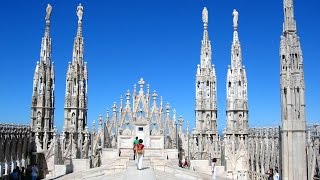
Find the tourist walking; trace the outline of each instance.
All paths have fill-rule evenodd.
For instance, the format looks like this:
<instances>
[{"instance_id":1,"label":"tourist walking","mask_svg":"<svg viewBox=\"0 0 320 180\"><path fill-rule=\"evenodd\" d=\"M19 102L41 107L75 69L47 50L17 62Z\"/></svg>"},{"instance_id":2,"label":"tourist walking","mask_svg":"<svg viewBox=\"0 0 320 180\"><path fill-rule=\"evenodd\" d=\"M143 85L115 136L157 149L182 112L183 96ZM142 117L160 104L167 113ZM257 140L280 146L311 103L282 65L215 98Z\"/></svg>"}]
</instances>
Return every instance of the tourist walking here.
<instances>
[{"instance_id":1,"label":"tourist walking","mask_svg":"<svg viewBox=\"0 0 320 180\"><path fill-rule=\"evenodd\" d=\"M216 178L216 164L217 160L218 159L214 158L212 160L211 166L212 176L212 180L215 180Z\"/></svg>"},{"instance_id":2,"label":"tourist walking","mask_svg":"<svg viewBox=\"0 0 320 180\"><path fill-rule=\"evenodd\" d=\"M25 167L21 167L21 173L20 171L21 178L22 180L26 179L26 176Z\"/></svg>"},{"instance_id":3,"label":"tourist walking","mask_svg":"<svg viewBox=\"0 0 320 180\"><path fill-rule=\"evenodd\" d=\"M19 173L17 169L15 168L11 174L10 175L10 179L15 180L19 180Z\"/></svg>"},{"instance_id":4,"label":"tourist walking","mask_svg":"<svg viewBox=\"0 0 320 180\"><path fill-rule=\"evenodd\" d=\"M139 139L139 144L136 145L136 149L138 161L137 166L138 170L141 170L142 168L142 163L144 155L144 147L143 143L142 145L143 141L142 139Z\"/></svg>"},{"instance_id":5,"label":"tourist walking","mask_svg":"<svg viewBox=\"0 0 320 180\"><path fill-rule=\"evenodd\" d=\"M185 158L185 162L184 160L183 168L188 168L189 166L188 160L186 156Z\"/></svg>"},{"instance_id":6,"label":"tourist walking","mask_svg":"<svg viewBox=\"0 0 320 180\"><path fill-rule=\"evenodd\" d=\"M267 174L268 174L268 180L273 180L274 178L273 170L271 167L270 169Z\"/></svg>"},{"instance_id":7,"label":"tourist walking","mask_svg":"<svg viewBox=\"0 0 320 180\"><path fill-rule=\"evenodd\" d=\"M278 170L279 169L275 168L275 172L273 176L273 180L280 180L280 176L279 175Z\"/></svg>"},{"instance_id":8,"label":"tourist walking","mask_svg":"<svg viewBox=\"0 0 320 180\"><path fill-rule=\"evenodd\" d=\"M138 138L137 136L133 142L133 151L134 153L133 160L136 160L136 146L139 142Z\"/></svg>"},{"instance_id":9,"label":"tourist walking","mask_svg":"<svg viewBox=\"0 0 320 180\"><path fill-rule=\"evenodd\" d=\"M32 173L31 171L32 180L36 180L38 176L38 169L36 164L32 166Z\"/></svg>"}]
</instances>

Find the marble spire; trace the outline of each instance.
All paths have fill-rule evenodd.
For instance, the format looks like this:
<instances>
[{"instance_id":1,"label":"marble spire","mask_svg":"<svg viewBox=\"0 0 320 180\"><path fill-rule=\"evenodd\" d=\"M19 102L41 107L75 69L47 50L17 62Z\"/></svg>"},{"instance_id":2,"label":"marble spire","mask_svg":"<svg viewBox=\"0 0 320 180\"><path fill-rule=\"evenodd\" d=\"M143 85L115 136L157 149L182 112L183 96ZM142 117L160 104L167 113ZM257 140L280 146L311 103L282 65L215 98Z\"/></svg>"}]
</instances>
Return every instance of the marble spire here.
<instances>
[{"instance_id":1,"label":"marble spire","mask_svg":"<svg viewBox=\"0 0 320 180\"><path fill-rule=\"evenodd\" d=\"M55 78L53 61L51 63L51 48L50 25L50 18L52 10L52 6L48 3L46 10L45 23L46 21L45 32L43 38L42 36L40 55L40 60L37 62L34 74L33 83L32 103L31 108L31 127L32 131L38 134L37 138L45 138L43 139L38 139L41 145L36 149L40 151L47 149L49 141L52 137L53 128L54 124L54 99L55 101L54 90Z\"/></svg>"},{"instance_id":2,"label":"marble spire","mask_svg":"<svg viewBox=\"0 0 320 180\"><path fill-rule=\"evenodd\" d=\"M293 0L283 0L284 10L283 34L281 35L280 48L280 85L281 89L280 94L281 94L282 132L282 180L294 180L307 179L307 169L305 152L306 142L306 124L305 105L306 107L305 98L305 85L303 67L302 51L301 49L300 40L297 34L293 10Z\"/></svg>"},{"instance_id":3,"label":"marble spire","mask_svg":"<svg viewBox=\"0 0 320 180\"><path fill-rule=\"evenodd\" d=\"M226 148L225 154L226 162L227 177L231 178L235 178L235 176L241 176L238 172L243 172L247 173L249 167L248 160L248 145L247 141L242 140L248 138L248 109L247 86L247 79L245 70L242 64L242 59L241 48L238 33L238 16L239 14L235 9L232 14L233 16L233 39L231 47L231 66L228 66L226 87L227 93L227 98L226 117L227 125L225 133L225 143L228 147L232 144L237 144L237 147L233 148Z\"/></svg>"},{"instance_id":4,"label":"marble spire","mask_svg":"<svg viewBox=\"0 0 320 180\"><path fill-rule=\"evenodd\" d=\"M205 147L205 143L209 137L216 139L218 135L217 132L217 103L216 72L214 66L211 61L211 46L209 38L208 29L208 11L206 7L204 7L202 12L203 30L203 38L201 42L200 62L197 66L196 75L196 101L195 105L196 123L196 131L195 131L198 141L204 142L199 144L199 148L198 146L197 152L202 152L207 151L209 146ZM195 157L198 159L205 158L203 157ZM216 153L214 152L206 152L209 153ZM215 148L211 148L212 150Z\"/></svg>"},{"instance_id":5,"label":"marble spire","mask_svg":"<svg viewBox=\"0 0 320 180\"><path fill-rule=\"evenodd\" d=\"M76 14L78 18L78 24L77 33L74 39L72 60L69 64L67 72L66 83L65 106L65 118L64 126L67 132L71 132L71 127L77 132L84 132L84 129L87 124L87 104L88 76L87 63L83 61L84 55L84 42L82 34L82 20L84 7L80 4L77 7Z\"/></svg>"}]
</instances>

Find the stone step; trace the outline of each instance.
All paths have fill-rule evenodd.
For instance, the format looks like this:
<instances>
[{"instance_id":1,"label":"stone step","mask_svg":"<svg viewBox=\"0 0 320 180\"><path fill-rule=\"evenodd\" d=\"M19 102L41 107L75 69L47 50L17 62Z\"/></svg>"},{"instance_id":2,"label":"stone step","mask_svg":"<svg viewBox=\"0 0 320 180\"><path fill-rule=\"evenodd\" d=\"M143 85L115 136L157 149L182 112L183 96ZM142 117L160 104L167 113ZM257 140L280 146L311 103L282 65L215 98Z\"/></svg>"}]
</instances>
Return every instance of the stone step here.
<instances>
[{"instance_id":1,"label":"stone step","mask_svg":"<svg viewBox=\"0 0 320 180\"><path fill-rule=\"evenodd\" d=\"M124 173L119 173L115 174L106 174L102 176L92 178L92 179L97 180L106 180L104 179L112 180L123 180L124 178Z\"/></svg>"},{"instance_id":2,"label":"stone step","mask_svg":"<svg viewBox=\"0 0 320 180\"><path fill-rule=\"evenodd\" d=\"M173 174L161 171L154 171L155 176L157 180L169 180L167 179L174 180L182 180L185 178L179 178L174 176Z\"/></svg>"}]
</instances>

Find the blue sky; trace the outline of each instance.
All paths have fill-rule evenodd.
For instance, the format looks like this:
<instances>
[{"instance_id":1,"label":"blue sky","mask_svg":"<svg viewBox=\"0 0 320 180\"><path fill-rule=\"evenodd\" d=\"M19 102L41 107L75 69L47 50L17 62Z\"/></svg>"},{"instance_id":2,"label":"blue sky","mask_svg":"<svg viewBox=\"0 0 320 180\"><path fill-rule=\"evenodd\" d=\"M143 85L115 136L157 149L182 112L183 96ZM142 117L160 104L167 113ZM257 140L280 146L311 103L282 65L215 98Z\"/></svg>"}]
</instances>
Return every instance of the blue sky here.
<instances>
[{"instance_id":1,"label":"blue sky","mask_svg":"<svg viewBox=\"0 0 320 180\"><path fill-rule=\"evenodd\" d=\"M235 7L239 13L239 36L242 48L243 63L246 67L248 79L249 121L251 127L272 126L280 124L279 45L283 19L282 0L261 1L243 0L222 0L218 1L184 0L159 0L149 1L115 0L101 1L95 0L77 1L49 0L41 1L24 1L12 0L3 2L0 7L1 26L0 31L0 56L1 60L0 73L0 122L6 122L24 124L29 124L33 76L36 63L39 59L41 39L44 33L45 23L44 19L46 4L50 3L53 7L51 18L52 58L55 64L56 84L55 124L61 130L63 119L63 110L66 72L68 63L72 56L73 39L76 34L77 23L76 8L80 2L84 6L83 27L83 33L85 44L85 59L88 63L89 80L88 89L89 96L88 109L89 126L101 114L105 117L107 109L111 109L113 102L119 102L120 95L124 95L129 88L132 92L133 86L142 76L149 85L152 91L156 90L163 98L164 102L170 102L171 106L176 109L178 115L182 115L192 128L195 123L194 115L195 83L196 66L200 61L200 49L203 27L200 13L205 5L209 10L209 36L211 41L213 53L212 61L216 68L218 96L218 126L221 131L226 125L225 108L226 97L225 92L227 67L230 62L230 51L232 39L232 12ZM319 47L320 38L318 34L320 29L318 9L320 5L320 0L309 0L307 4L302 0L294 0L296 22L301 41L303 54L306 86L306 114L308 122L319 122L320 116L320 79L319 62L320 58Z\"/></svg>"}]
</instances>

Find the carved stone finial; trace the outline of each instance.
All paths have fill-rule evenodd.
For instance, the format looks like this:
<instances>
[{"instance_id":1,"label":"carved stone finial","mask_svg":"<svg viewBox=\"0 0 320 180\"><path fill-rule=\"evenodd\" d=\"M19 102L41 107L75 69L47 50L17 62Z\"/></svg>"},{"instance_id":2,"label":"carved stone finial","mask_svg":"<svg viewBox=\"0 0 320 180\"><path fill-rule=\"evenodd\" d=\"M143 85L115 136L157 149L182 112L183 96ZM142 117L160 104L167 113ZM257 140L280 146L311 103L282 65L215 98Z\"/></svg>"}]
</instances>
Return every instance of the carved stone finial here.
<instances>
[{"instance_id":1,"label":"carved stone finial","mask_svg":"<svg viewBox=\"0 0 320 180\"><path fill-rule=\"evenodd\" d=\"M113 108L113 112L116 112L116 107L117 109L116 103L115 101L112 107Z\"/></svg>"},{"instance_id":2,"label":"carved stone finial","mask_svg":"<svg viewBox=\"0 0 320 180\"><path fill-rule=\"evenodd\" d=\"M152 96L155 101L158 95L156 91L154 89Z\"/></svg>"},{"instance_id":3,"label":"carved stone finial","mask_svg":"<svg viewBox=\"0 0 320 180\"><path fill-rule=\"evenodd\" d=\"M232 14L233 16L233 24L234 30L237 30L238 26L238 18L239 14L236 9L234 9Z\"/></svg>"},{"instance_id":4,"label":"carved stone finial","mask_svg":"<svg viewBox=\"0 0 320 180\"><path fill-rule=\"evenodd\" d=\"M142 77L141 78L138 82L138 83L140 86L140 92L142 92L143 91L143 87L145 83L145 82Z\"/></svg>"},{"instance_id":5,"label":"carved stone finial","mask_svg":"<svg viewBox=\"0 0 320 180\"><path fill-rule=\"evenodd\" d=\"M136 91L136 84L134 84L134 94Z\"/></svg>"},{"instance_id":6,"label":"carved stone finial","mask_svg":"<svg viewBox=\"0 0 320 180\"><path fill-rule=\"evenodd\" d=\"M130 92L128 89L126 95L126 100L130 100L130 95L131 97Z\"/></svg>"},{"instance_id":7,"label":"carved stone finial","mask_svg":"<svg viewBox=\"0 0 320 180\"><path fill-rule=\"evenodd\" d=\"M182 125L184 121L184 120L182 116L180 116L179 119L180 126L182 126Z\"/></svg>"},{"instance_id":8,"label":"carved stone finial","mask_svg":"<svg viewBox=\"0 0 320 180\"><path fill-rule=\"evenodd\" d=\"M77 8L78 24L79 23L83 22L82 21L83 11L83 6L80 4L82 3L80 3Z\"/></svg>"},{"instance_id":9,"label":"carved stone finial","mask_svg":"<svg viewBox=\"0 0 320 180\"><path fill-rule=\"evenodd\" d=\"M188 135L189 133L189 122L187 120L186 129Z\"/></svg>"},{"instance_id":10,"label":"carved stone finial","mask_svg":"<svg viewBox=\"0 0 320 180\"><path fill-rule=\"evenodd\" d=\"M201 70L200 69L200 65L198 63L197 68L197 74L200 75Z\"/></svg>"},{"instance_id":11,"label":"carved stone finial","mask_svg":"<svg viewBox=\"0 0 320 180\"><path fill-rule=\"evenodd\" d=\"M122 109L122 95L120 95L120 109Z\"/></svg>"},{"instance_id":12,"label":"carved stone finial","mask_svg":"<svg viewBox=\"0 0 320 180\"><path fill-rule=\"evenodd\" d=\"M202 20L205 26L207 26L208 22L208 11L206 7L205 6L202 12Z\"/></svg>"},{"instance_id":13,"label":"carved stone finial","mask_svg":"<svg viewBox=\"0 0 320 180\"><path fill-rule=\"evenodd\" d=\"M102 126L102 122L103 120L102 119L102 115L100 113L99 118L99 125Z\"/></svg>"},{"instance_id":14,"label":"carved stone finial","mask_svg":"<svg viewBox=\"0 0 320 180\"><path fill-rule=\"evenodd\" d=\"M166 110L169 111L170 109L171 108L169 103L167 103L166 106Z\"/></svg>"},{"instance_id":15,"label":"carved stone finial","mask_svg":"<svg viewBox=\"0 0 320 180\"><path fill-rule=\"evenodd\" d=\"M50 18L52 10L52 6L49 4L48 3L46 10L46 15L45 19L46 21L50 20Z\"/></svg>"}]
</instances>

